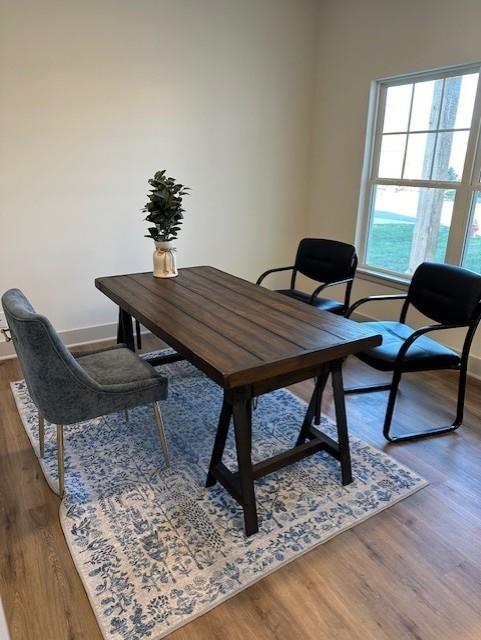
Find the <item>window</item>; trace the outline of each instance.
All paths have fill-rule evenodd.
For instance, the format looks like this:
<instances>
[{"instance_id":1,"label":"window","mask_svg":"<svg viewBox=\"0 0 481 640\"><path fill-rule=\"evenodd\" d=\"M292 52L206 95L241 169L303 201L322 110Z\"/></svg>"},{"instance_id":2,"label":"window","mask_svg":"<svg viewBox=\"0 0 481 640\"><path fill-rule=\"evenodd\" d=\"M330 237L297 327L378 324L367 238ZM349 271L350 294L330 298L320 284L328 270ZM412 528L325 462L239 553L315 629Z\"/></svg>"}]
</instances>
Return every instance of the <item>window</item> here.
<instances>
[{"instance_id":1,"label":"window","mask_svg":"<svg viewBox=\"0 0 481 640\"><path fill-rule=\"evenodd\" d=\"M360 247L361 268L388 277L407 279L422 261L432 261L460 264L481 273L481 145L480 141L481 101L480 64L476 64L375 82L371 107L372 124L367 144L358 229L358 243Z\"/></svg>"}]
</instances>

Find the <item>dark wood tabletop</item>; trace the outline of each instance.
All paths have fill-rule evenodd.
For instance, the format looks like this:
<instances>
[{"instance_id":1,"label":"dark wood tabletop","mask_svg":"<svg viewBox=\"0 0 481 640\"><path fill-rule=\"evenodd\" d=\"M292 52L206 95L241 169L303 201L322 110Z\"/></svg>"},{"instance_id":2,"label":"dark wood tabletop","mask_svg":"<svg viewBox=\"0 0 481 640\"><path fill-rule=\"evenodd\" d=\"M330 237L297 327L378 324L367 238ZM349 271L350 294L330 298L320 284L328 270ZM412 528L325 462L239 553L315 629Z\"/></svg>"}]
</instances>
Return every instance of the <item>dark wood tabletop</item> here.
<instances>
[{"instance_id":1,"label":"dark wood tabletop","mask_svg":"<svg viewBox=\"0 0 481 640\"><path fill-rule=\"evenodd\" d=\"M154 278L150 272L97 278L95 282L98 289L219 384L226 389L269 380L278 375L299 372L299 380L304 379L306 370L317 367L323 362L344 357L380 344L380 337L356 322L314 308L209 266L180 268L178 277L167 279Z\"/></svg>"},{"instance_id":2,"label":"dark wood tabletop","mask_svg":"<svg viewBox=\"0 0 481 640\"><path fill-rule=\"evenodd\" d=\"M252 535L259 529L254 484L255 480L320 451L325 451L340 462L343 485L352 482L352 475L342 376L342 361L349 355L381 344L381 337L357 323L315 308L211 267L202 266L181 269L175 278L157 279L150 273L144 273L97 278L95 286L119 306L118 342L124 342L135 351L132 323L132 316L178 352L174 356L162 355L149 360L153 366L184 357L224 388L224 396L206 482L207 488L219 481L243 508L246 535ZM254 465L252 461L252 401L256 396L308 378L315 378L314 389L295 446ZM323 391L329 374L332 378L338 440L319 430ZM234 425L238 469L234 472L221 462L231 421Z\"/></svg>"}]
</instances>

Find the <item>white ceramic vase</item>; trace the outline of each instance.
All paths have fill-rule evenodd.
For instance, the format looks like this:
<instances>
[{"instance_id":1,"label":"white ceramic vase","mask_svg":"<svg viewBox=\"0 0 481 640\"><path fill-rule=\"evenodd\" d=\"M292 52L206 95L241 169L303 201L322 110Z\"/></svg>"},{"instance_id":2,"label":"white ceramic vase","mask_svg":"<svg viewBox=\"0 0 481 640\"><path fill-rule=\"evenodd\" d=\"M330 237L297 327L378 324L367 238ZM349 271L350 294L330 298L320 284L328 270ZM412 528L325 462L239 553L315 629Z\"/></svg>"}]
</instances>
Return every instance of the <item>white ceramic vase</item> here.
<instances>
[{"instance_id":1,"label":"white ceramic vase","mask_svg":"<svg viewBox=\"0 0 481 640\"><path fill-rule=\"evenodd\" d=\"M175 249L173 246L173 241L155 241L155 250L153 254L153 276L159 278L170 278L178 275L175 256Z\"/></svg>"}]
</instances>

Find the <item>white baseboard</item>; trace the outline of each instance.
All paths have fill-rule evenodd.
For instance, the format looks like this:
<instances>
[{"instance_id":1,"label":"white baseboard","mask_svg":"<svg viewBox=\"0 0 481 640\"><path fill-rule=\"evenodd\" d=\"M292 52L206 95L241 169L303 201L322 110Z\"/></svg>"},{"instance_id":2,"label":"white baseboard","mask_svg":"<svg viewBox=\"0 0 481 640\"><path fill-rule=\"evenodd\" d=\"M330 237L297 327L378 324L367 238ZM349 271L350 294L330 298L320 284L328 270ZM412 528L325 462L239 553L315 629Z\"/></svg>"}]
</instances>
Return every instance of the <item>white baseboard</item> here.
<instances>
[{"instance_id":1,"label":"white baseboard","mask_svg":"<svg viewBox=\"0 0 481 640\"><path fill-rule=\"evenodd\" d=\"M117 334L117 324L113 323L78 329L76 329L59 332L60 337L66 346L70 347L77 346L87 343L95 343L114 338ZM0 342L0 360L11 358L16 356L12 342Z\"/></svg>"},{"instance_id":2,"label":"white baseboard","mask_svg":"<svg viewBox=\"0 0 481 640\"><path fill-rule=\"evenodd\" d=\"M71 347L79 346L83 344L95 343L115 338L117 333L117 323L98 325L96 326L59 332L60 337L66 346ZM476 379L481 379L481 357L473 355L469 357L468 374ZM12 358L16 356L12 342L0 342L0 360ZM353 317L360 321L376 321L376 318L364 314L354 313ZM149 333L146 329L142 329L142 334Z\"/></svg>"},{"instance_id":3,"label":"white baseboard","mask_svg":"<svg viewBox=\"0 0 481 640\"><path fill-rule=\"evenodd\" d=\"M473 355L470 355L468 363L468 375L474 378L481 380L481 357Z\"/></svg>"}]
</instances>

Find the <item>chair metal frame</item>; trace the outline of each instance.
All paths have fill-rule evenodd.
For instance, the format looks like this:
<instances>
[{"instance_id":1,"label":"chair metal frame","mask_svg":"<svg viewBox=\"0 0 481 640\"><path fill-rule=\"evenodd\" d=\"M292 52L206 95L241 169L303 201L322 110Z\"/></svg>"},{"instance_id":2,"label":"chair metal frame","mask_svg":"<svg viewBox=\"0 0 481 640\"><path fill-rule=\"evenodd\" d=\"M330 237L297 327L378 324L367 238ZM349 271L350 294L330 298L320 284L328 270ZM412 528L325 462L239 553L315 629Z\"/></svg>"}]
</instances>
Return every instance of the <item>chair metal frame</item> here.
<instances>
[{"instance_id":1,"label":"chair metal frame","mask_svg":"<svg viewBox=\"0 0 481 640\"><path fill-rule=\"evenodd\" d=\"M318 295L326 288L339 285L346 284L346 287L344 299L344 315L348 312L353 283L358 263L358 259L355 255L351 269L352 273L352 277L336 281L324 283L317 287L312 293L308 304L313 305ZM295 264L294 265L270 269L262 273L256 281L256 285L261 285L262 281L269 275L277 272L292 271L290 286L290 290L294 290L298 270Z\"/></svg>"},{"instance_id":2,"label":"chair metal frame","mask_svg":"<svg viewBox=\"0 0 481 640\"><path fill-rule=\"evenodd\" d=\"M390 443L405 441L455 431L461 426L463 420L469 353L475 333L481 319L481 305L478 305L478 312L473 317L470 323L462 324L446 324L442 323L427 325L415 330L402 344L392 368L392 382L387 384L372 385L345 389L345 394L358 394L385 391L390 391L383 428L383 435ZM450 425L425 429L421 431L398 435L392 435L390 431L398 389L404 373L444 369L459 370L458 392L456 414L454 420ZM407 368L403 365L408 351L418 338L428 333L440 330L454 329L467 328L459 363L453 367L432 367ZM357 301L347 310L346 317L349 318L356 309L367 302L405 299L401 310L399 322L405 324L409 306L411 302L409 292L404 294L393 294L370 296Z\"/></svg>"}]
</instances>

